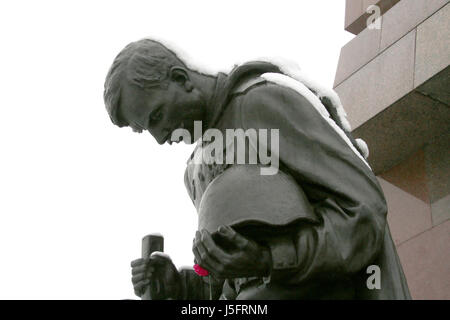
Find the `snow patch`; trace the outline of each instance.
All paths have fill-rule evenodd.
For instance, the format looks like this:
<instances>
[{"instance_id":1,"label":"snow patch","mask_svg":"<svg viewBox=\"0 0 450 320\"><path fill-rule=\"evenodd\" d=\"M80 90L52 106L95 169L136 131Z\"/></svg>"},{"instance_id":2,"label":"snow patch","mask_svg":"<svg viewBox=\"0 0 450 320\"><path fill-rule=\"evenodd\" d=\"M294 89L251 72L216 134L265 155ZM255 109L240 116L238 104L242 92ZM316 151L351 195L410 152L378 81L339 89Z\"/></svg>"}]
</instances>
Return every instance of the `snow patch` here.
<instances>
[{"instance_id":1,"label":"snow patch","mask_svg":"<svg viewBox=\"0 0 450 320\"><path fill-rule=\"evenodd\" d=\"M363 139L358 138L356 141L358 145L358 146L362 153L365 159L368 159L369 155L369 151L368 147L366 143Z\"/></svg>"},{"instance_id":2,"label":"snow patch","mask_svg":"<svg viewBox=\"0 0 450 320\"><path fill-rule=\"evenodd\" d=\"M184 265L180 267L179 270L194 270L193 266L190 266Z\"/></svg>"},{"instance_id":3,"label":"snow patch","mask_svg":"<svg viewBox=\"0 0 450 320\"><path fill-rule=\"evenodd\" d=\"M351 133L351 126L347 118L347 114L337 93L332 89L322 85L314 80L299 67L297 63L291 60L286 59L278 57L273 58L261 58L258 60L262 61L269 62L278 66L283 73L299 81L309 88L315 91L319 98L326 97L331 101L332 105L336 110L340 121L342 124L344 130Z\"/></svg>"},{"instance_id":4,"label":"snow patch","mask_svg":"<svg viewBox=\"0 0 450 320\"><path fill-rule=\"evenodd\" d=\"M159 251L157 251L153 252L150 256L150 257L157 256L168 259L171 259L170 256L164 253Z\"/></svg>"},{"instance_id":5,"label":"snow patch","mask_svg":"<svg viewBox=\"0 0 450 320\"><path fill-rule=\"evenodd\" d=\"M164 236L160 233L156 233L158 232L149 234L149 236L162 237Z\"/></svg>"}]
</instances>

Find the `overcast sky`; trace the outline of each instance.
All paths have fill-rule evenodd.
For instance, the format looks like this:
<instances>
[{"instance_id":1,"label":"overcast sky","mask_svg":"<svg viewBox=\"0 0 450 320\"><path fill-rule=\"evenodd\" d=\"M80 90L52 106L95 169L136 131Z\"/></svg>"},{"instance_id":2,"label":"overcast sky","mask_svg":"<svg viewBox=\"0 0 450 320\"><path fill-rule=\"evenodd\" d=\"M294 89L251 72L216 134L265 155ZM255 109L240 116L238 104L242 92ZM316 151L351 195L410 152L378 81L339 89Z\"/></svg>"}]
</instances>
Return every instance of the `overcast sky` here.
<instances>
[{"instance_id":1,"label":"overcast sky","mask_svg":"<svg viewBox=\"0 0 450 320\"><path fill-rule=\"evenodd\" d=\"M308 73L325 85L332 86L340 50L353 36L343 30L345 1L327 0L303 1L237 1L233 0L177 1L7 1L0 4L0 84L1 88L0 163L0 299L119 299L134 298L131 280L130 261L141 256L141 237L156 231L165 235L165 249L178 267L193 264L192 243L197 223L196 211L185 189L183 178L186 161L193 149L192 145L159 146L148 133L137 134L126 128L120 129L112 125L104 107L102 95L105 75L115 56L127 43L149 36L167 39L182 48L198 61L217 69L229 69L235 62L262 56L279 56L294 60Z\"/></svg>"}]
</instances>

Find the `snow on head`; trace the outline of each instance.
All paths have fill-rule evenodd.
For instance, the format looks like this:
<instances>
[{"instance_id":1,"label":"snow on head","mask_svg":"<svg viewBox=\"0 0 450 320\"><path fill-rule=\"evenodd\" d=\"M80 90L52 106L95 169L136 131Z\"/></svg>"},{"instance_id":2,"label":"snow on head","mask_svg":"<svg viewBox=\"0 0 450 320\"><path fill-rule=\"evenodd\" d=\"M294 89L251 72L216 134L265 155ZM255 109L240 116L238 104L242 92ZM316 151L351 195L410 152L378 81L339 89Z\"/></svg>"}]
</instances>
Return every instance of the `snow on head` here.
<instances>
[{"instance_id":1,"label":"snow on head","mask_svg":"<svg viewBox=\"0 0 450 320\"><path fill-rule=\"evenodd\" d=\"M211 66L194 58L187 53L182 49L169 40L156 37L147 37L141 40L145 39L155 41L159 43L174 53L178 59L182 61L190 70L206 75L216 76L220 72L229 72L229 70L222 70Z\"/></svg>"}]
</instances>

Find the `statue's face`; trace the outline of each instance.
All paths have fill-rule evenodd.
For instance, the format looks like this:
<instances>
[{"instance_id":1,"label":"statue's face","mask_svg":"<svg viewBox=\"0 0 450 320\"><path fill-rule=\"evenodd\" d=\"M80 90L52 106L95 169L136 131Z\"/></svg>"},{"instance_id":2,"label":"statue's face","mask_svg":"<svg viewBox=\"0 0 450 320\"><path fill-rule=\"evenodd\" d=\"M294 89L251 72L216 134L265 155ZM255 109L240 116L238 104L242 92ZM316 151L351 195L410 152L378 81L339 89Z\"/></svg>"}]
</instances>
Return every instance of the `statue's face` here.
<instances>
[{"instance_id":1,"label":"statue's face","mask_svg":"<svg viewBox=\"0 0 450 320\"><path fill-rule=\"evenodd\" d=\"M201 121L203 116L205 100L200 92L195 89L188 91L181 85L174 81L170 81L168 88L164 89L158 87L145 90L127 82L122 86L121 99L121 110L123 116L134 130L140 132L145 130L149 131L159 144L163 144L167 141L171 144L170 140L172 131L178 128L184 128L188 130L193 138L194 134L194 121Z\"/></svg>"}]
</instances>

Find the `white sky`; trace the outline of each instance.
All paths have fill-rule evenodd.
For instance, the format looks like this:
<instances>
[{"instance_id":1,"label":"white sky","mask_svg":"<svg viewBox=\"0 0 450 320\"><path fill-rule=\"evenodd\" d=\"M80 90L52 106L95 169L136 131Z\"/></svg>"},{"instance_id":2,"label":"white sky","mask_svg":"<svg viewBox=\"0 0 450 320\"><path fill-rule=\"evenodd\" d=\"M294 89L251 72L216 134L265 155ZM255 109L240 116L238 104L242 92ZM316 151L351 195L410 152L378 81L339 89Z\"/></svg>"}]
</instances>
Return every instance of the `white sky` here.
<instances>
[{"instance_id":1,"label":"white sky","mask_svg":"<svg viewBox=\"0 0 450 320\"><path fill-rule=\"evenodd\" d=\"M142 236L157 231L165 236L165 250L178 266L194 264L191 249L197 221L195 209L186 192L183 181L185 163L194 146L159 146L148 133L136 134L129 129L119 129L111 124L104 107L102 96L105 75L115 56L127 43L152 35L175 43L196 59L216 68L229 68L234 62L262 56L280 56L295 60L307 73L328 86L332 86L340 49L353 36L343 30L345 1L331 0L299 1L234 1L168 1L7 1L0 4L0 114L2 121L0 128L0 299L135 299L131 283L130 260L140 257Z\"/></svg>"}]
</instances>

